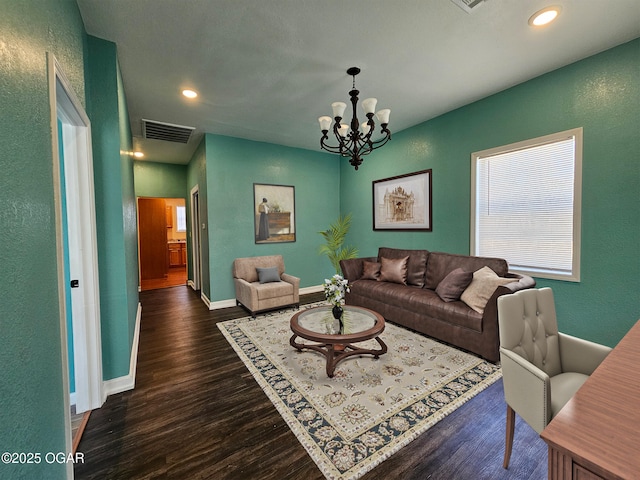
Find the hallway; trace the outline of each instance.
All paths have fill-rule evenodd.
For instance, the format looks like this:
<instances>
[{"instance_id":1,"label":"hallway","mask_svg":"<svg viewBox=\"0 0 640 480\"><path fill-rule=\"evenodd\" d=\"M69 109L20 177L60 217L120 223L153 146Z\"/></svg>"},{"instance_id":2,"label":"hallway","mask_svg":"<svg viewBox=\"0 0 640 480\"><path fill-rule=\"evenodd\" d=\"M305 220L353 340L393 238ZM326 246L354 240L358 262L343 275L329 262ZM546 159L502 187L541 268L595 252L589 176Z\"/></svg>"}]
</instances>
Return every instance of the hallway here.
<instances>
[{"instance_id":1,"label":"hallway","mask_svg":"<svg viewBox=\"0 0 640 480\"><path fill-rule=\"evenodd\" d=\"M186 267L170 267L167 276L163 278L147 279L141 279L141 291L160 289L170 287L186 285L187 281L187 272Z\"/></svg>"}]
</instances>

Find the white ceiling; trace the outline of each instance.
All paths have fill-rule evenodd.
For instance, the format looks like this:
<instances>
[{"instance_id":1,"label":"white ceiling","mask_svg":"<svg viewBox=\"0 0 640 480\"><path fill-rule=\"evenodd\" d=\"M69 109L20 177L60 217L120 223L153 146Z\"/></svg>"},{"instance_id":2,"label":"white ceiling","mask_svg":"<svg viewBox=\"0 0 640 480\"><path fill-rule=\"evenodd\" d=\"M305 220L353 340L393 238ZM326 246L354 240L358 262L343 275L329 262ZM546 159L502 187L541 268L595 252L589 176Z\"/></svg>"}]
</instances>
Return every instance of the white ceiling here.
<instances>
[{"instance_id":1,"label":"white ceiling","mask_svg":"<svg viewBox=\"0 0 640 480\"><path fill-rule=\"evenodd\" d=\"M540 75L640 36L640 0L488 0L468 14L449 0L77 0L88 34L117 43L135 148L144 151L146 160L186 164L205 132L316 150L320 150L318 116L331 114L331 101L347 102L353 79L346 74L347 67L358 66L363 70L356 80L361 99L372 96L378 97L378 108L391 108L390 131L396 132ZM197 128L188 144L142 139L142 118ZM531 28L527 22L533 13L553 3L564 7L558 20L546 28ZM199 92L199 98L190 101L180 96L181 89L189 87Z\"/></svg>"}]
</instances>

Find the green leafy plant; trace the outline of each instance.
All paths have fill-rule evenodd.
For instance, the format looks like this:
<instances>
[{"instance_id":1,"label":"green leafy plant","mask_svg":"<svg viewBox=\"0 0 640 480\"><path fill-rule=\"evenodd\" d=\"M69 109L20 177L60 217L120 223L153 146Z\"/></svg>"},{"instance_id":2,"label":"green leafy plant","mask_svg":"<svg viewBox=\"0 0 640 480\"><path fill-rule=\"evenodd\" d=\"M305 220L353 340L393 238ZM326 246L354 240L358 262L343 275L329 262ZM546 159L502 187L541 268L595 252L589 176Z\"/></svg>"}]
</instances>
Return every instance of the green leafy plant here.
<instances>
[{"instance_id":1,"label":"green leafy plant","mask_svg":"<svg viewBox=\"0 0 640 480\"><path fill-rule=\"evenodd\" d=\"M351 225L352 215L349 214L345 215L340 215L336 221L331 224L327 230L318 232L325 238L325 244L320 246L319 253L327 256L335 269L337 274L341 274L340 262L341 260L357 258L358 254L358 250L354 247L350 246L343 246L345 239Z\"/></svg>"}]
</instances>

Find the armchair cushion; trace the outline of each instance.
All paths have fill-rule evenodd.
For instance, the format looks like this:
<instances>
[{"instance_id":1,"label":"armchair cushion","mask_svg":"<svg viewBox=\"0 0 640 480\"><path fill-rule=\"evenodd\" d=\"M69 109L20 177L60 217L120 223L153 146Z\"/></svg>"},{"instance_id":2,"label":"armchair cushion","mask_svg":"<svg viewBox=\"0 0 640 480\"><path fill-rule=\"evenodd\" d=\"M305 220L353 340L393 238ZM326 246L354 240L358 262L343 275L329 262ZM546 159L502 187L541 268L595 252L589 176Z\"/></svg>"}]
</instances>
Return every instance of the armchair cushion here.
<instances>
[{"instance_id":1,"label":"armchair cushion","mask_svg":"<svg viewBox=\"0 0 640 480\"><path fill-rule=\"evenodd\" d=\"M572 372L567 372L554 376L550 378L551 398L551 418L553 418L560 410L573 396L584 383L588 379L588 375Z\"/></svg>"},{"instance_id":2,"label":"armchair cushion","mask_svg":"<svg viewBox=\"0 0 640 480\"><path fill-rule=\"evenodd\" d=\"M259 283L263 284L273 282L281 282L279 271L278 273L278 269L275 265L274 267L265 267L267 268L256 267L258 275Z\"/></svg>"}]
</instances>

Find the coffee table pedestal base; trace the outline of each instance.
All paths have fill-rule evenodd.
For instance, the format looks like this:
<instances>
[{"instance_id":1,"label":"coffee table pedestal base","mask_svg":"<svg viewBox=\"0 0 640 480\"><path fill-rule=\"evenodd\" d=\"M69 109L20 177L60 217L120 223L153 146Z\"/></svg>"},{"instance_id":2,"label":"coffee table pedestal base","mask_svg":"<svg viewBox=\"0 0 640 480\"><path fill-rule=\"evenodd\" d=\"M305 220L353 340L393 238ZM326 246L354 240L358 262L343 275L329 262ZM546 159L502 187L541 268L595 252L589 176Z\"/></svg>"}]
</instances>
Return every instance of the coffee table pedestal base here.
<instances>
[{"instance_id":1,"label":"coffee table pedestal base","mask_svg":"<svg viewBox=\"0 0 640 480\"><path fill-rule=\"evenodd\" d=\"M309 349L314 350L322 354L326 357L326 372L329 377L333 377L336 366L339 362L351 356L368 354L373 355L375 359L387 352L387 345L378 337L374 337L380 346L379 350L361 348L351 344L336 344L332 343L318 344L307 344L299 343L294 340L299 336L295 333L290 339L290 345L300 351L304 349Z\"/></svg>"}]
</instances>

